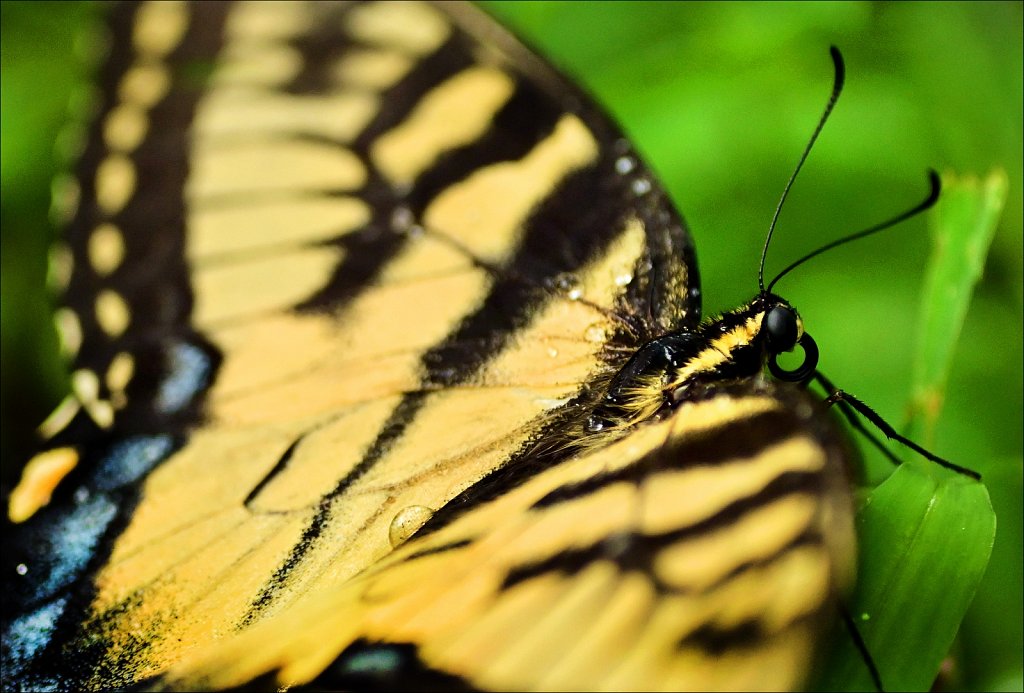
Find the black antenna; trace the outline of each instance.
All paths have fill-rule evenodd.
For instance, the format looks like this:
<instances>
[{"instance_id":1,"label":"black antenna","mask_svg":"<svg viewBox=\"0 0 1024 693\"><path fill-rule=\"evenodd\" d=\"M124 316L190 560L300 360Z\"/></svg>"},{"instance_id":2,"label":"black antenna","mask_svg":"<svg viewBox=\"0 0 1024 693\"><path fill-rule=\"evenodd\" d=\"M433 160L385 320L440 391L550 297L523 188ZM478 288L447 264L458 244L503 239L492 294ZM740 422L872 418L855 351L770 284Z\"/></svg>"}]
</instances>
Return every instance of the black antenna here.
<instances>
[{"instance_id":1,"label":"black antenna","mask_svg":"<svg viewBox=\"0 0 1024 693\"><path fill-rule=\"evenodd\" d=\"M810 151L834 107L843 88L845 77L845 67L842 56L838 48L834 45L829 48L835 71L832 92L826 107L797 165L785 187L772 219L765 242L760 263L758 279L761 292L765 293L763 278L763 272L767 251L780 213L792 185L808 156Z\"/></svg>"},{"instance_id":2,"label":"black antenna","mask_svg":"<svg viewBox=\"0 0 1024 693\"><path fill-rule=\"evenodd\" d=\"M778 274L770 283L767 290L770 292L773 286L785 275L803 263L829 250L839 246L883 230L901 222L933 206L938 199L941 191L941 181L937 172L930 169L928 173L931 188L927 198L911 209L906 211L887 221L859 232L852 234L829 243L793 262Z\"/></svg>"}]
</instances>

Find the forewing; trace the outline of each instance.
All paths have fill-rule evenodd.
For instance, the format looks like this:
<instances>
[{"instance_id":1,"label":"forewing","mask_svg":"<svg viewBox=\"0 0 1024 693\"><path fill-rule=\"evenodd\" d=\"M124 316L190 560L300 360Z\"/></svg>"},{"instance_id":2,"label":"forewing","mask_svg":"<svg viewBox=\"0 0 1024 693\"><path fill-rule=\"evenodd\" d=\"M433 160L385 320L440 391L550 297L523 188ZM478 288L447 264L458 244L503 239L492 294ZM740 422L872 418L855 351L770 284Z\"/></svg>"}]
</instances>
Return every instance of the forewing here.
<instances>
[{"instance_id":1,"label":"forewing","mask_svg":"<svg viewBox=\"0 0 1024 693\"><path fill-rule=\"evenodd\" d=\"M109 58L102 71L100 111L74 179L58 202L69 224L54 270L66 288L58 323L74 368L74 389L49 445L67 448L78 465L58 486L52 502L14 532L6 532L4 674L24 687L114 688L153 676L319 592L332 593L392 552L388 529L401 510L417 505L444 513L499 474L554 467L574 455L594 388L647 337L699 319L699 298L691 241L654 181L615 128L577 90L471 8L399 3L148 3L114 10ZM503 494L501 483L490 481L487 494Z\"/></svg>"}]
</instances>

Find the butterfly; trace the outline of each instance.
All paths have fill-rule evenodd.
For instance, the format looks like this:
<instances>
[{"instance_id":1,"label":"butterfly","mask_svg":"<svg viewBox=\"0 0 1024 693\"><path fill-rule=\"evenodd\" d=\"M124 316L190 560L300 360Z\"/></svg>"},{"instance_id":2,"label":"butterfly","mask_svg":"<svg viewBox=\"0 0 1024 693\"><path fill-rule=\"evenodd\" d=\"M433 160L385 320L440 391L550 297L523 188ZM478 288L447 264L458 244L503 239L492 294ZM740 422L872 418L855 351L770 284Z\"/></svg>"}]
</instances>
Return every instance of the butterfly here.
<instances>
[{"instance_id":1,"label":"butterfly","mask_svg":"<svg viewBox=\"0 0 1024 693\"><path fill-rule=\"evenodd\" d=\"M630 354L659 334L698 325L700 311L692 243L645 168L610 123L559 77L485 19L463 8L449 16L425 6L371 4L352 7L187 8L151 4L116 20L136 52L134 66L112 60L101 142L85 154L81 211L72 211L71 256L89 264L70 273L64 341L83 333L68 433L80 475L69 478L72 510L43 509L34 540L51 542L52 566L34 555L14 589L34 610L14 623L20 637L8 662L28 681L123 685L160 674L169 685L230 685L269 675L284 685L332 674L344 681L385 674L487 687L661 685L791 687L804 677L814 624L849 577L850 528L822 527L851 518L840 462L841 444L811 400L764 380L685 399L669 418L601 437L590 422ZM747 604L736 596L761 566L713 564L696 587L668 571L659 585L654 561L670 550L697 552L710 528L656 515L670 509L675 456L696 467L728 462L804 464L806 477L827 479L822 505L803 509L783 481L761 510L790 519L791 560L815 566L790 573L813 581L808 602L789 605L772 593ZM607 672L596 667L617 645L605 632L632 622L650 638ZM552 645L589 622L591 637L553 667L535 660L560 654ZM722 603L675 601L681 592L724 587ZM708 494L705 481L680 472L678 493ZM222 26L229 39L196 89ZM593 605L614 597L627 606L597 614ZM133 230L144 226L158 242L141 243ZM770 444L811 448L780 456ZM309 626L324 612L329 635ZM302 633L281 645L269 633ZM801 552L829 545L826 559Z\"/></svg>"}]
</instances>

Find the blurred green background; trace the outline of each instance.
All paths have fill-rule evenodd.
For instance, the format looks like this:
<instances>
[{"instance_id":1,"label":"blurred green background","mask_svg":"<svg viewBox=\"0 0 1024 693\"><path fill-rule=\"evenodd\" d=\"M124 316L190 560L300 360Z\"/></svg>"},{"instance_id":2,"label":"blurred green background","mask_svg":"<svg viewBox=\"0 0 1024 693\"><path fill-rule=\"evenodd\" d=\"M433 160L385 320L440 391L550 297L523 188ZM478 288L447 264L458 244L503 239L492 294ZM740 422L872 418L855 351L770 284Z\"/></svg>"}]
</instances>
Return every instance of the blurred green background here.
<instances>
[{"instance_id":1,"label":"blurred green background","mask_svg":"<svg viewBox=\"0 0 1024 693\"><path fill-rule=\"evenodd\" d=\"M1009 176L1009 198L956 355L943 417L931 446L938 454L983 472L998 515L997 543L988 573L960 635L963 680L974 690L1022 690L1022 680L1022 317L1024 273L1022 242L1022 3L570 3L488 2L485 6L588 89L623 126L678 205L696 238L707 313L728 309L755 293L760 247L777 199L824 105L830 86L829 43L841 47L847 62L847 89L787 202L768 261L767 274L834 237L872 225L914 204L927 192L926 169L980 176L1001 166ZM0 238L2 242L2 446L5 490L31 443L31 431L63 395L63 379L44 286L46 249L53 232L46 218L51 177L61 168L54 141L87 77L81 29L98 11L80 3L2 2ZM840 386L858 395L895 425L905 418L920 291L929 244L925 218L917 218L877 237L825 255L786 278L777 288L798 307L822 351L821 369Z\"/></svg>"}]
</instances>

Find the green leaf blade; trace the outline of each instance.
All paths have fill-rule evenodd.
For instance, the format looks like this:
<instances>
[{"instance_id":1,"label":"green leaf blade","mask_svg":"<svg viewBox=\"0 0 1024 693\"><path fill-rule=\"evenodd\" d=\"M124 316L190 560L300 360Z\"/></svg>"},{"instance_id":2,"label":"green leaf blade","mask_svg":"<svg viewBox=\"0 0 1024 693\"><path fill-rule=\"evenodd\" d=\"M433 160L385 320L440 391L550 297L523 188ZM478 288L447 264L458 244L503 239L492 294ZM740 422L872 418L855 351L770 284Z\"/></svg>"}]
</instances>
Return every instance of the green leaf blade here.
<instances>
[{"instance_id":1,"label":"green leaf blade","mask_svg":"<svg viewBox=\"0 0 1024 693\"><path fill-rule=\"evenodd\" d=\"M856 517L861 546L858 584L848 609L881 676L885 691L929 690L952 643L987 566L995 535L995 517L984 485L942 470L936 472L924 462L903 465L872 492ZM824 669L821 685L827 690L872 690L874 686L863 657L849 638L840 638Z\"/></svg>"},{"instance_id":2,"label":"green leaf blade","mask_svg":"<svg viewBox=\"0 0 1024 693\"><path fill-rule=\"evenodd\" d=\"M930 220L933 238L932 253L924 283L912 372L911 397L908 436L927 446L932 445L954 354L975 287L981 277L985 261L1007 198L1008 180L1005 171L997 170L982 179L972 176L956 176L948 173L944 176L942 196Z\"/></svg>"}]
</instances>

